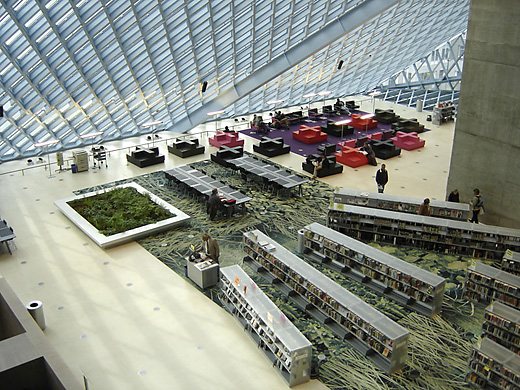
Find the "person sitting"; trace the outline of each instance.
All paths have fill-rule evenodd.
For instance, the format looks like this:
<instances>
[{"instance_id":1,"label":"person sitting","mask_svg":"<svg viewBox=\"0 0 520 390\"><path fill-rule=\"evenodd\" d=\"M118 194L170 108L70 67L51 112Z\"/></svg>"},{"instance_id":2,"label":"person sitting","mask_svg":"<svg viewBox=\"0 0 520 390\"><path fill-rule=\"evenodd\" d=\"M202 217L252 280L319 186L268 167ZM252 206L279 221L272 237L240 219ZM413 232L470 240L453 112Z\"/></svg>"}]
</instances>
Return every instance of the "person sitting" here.
<instances>
[{"instance_id":1,"label":"person sitting","mask_svg":"<svg viewBox=\"0 0 520 390\"><path fill-rule=\"evenodd\" d=\"M361 149L366 155L369 164L373 166L377 166L377 162L376 160L375 153L372 148L370 144L367 142L365 142L363 147Z\"/></svg>"},{"instance_id":2,"label":"person sitting","mask_svg":"<svg viewBox=\"0 0 520 390\"><path fill-rule=\"evenodd\" d=\"M289 120L285 115L285 114L280 111L276 112L275 113L275 117L279 122L285 124L287 127L289 124Z\"/></svg>"},{"instance_id":3,"label":"person sitting","mask_svg":"<svg viewBox=\"0 0 520 390\"><path fill-rule=\"evenodd\" d=\"M337 101L334 104L334 109L338 115L341 114L346 114L350 116L351 116L351 114L347 107L346 108L345 103L338 98L337 97Z\"/></svg>"},{"instance_id":4,"label":"person sitting","mask_svg":"<svg viewBox=\"0 0 520 390\"><path fill-rule=\"evenodd\" d=\"M274 116L271 116L272 121L271 126L277 129L282 128L280 127L284 126L288 127L289 123L289 119L280 111L276 112L275 110Z\"/></svg>"},{"instance_id":5,"label":"person sitting","mask_svg":"<svg viewBox=\"0 0 520 390\"><path fill-rule=\"evenodd\" d=\"M430 200L429 198L425 198L423 202L420 206L418 211L418 215L429 216L431 215Z\"/></svg>"},{"instance_id":6,"label":"person sitting","mask_svg":"<svg viewBox=\"0 0 520 390\"><path fill-rule=\"evenodd\" d=\"M325 153L323 152L317 160L313 161L314 169L312 179L316 179L317 177L318 171L321 169L327 169L330 167L330 163Z\"/></svg>"},{"instance_id":7,"label":"person sitting","mask_svg":"<svg viewBox=\"0 0 520 390\"><path fill-rule=\"evenodd\" d=\"M218 193L218 189L214 187L211 194L208 199L207 204L207 212L210 216L210 220L214 219L218 211L223 207L221 199Z\"/></svg>"},{"instance_id":8,"label":"person sitting","mask_svg":"<svg viewBox=\"0 0 520 390\"><path fill-rule=\"evenodd\" d=\"M266 123L263 121L262 116L258 116L255 114L252 121L253 127L259 129L257 130L264 133L268 133L270 130Z\"/></svg>"},{"instance_id":9,"label":"person sitting","mask_svg":"<svg viewBox=\"0 0 520 390\"><path fill-rule=\"evenodd\" d=\"M220 251L219 246L217 240L213 238L207 233L202 233L202 239L201 246L195 250L198 252L202 252L202 258L205 259L209 258L219 263Z\"/></svg>"}]
</instances>

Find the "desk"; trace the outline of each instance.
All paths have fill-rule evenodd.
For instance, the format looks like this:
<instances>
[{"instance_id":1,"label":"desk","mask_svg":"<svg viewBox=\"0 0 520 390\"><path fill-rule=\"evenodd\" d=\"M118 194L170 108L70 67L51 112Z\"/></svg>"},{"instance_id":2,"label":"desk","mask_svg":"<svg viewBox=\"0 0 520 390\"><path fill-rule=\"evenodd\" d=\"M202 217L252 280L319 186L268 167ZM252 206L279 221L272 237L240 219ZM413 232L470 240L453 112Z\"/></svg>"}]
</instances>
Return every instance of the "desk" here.
<instances>
[{"instance_id":1,"label":"desk","mask_svg":"<svg viewBox=\"0 0 520 390\"><path fill-rule=\"evenodd\" d=\"M213 189L217 188L218 192L227 200L234 200L237 202L233 204L222 204L227 211L227 216L229 217L233 214L234 206L241 206L244 210L245 206L245 203L251 200L252 198L242 193L236 189L230 187L204 174L188 165L182 165L168 170L164 170L165 175L169 182L176 181L183 183L208 199Z\"/></svg>"},{"instance_id":2,"label":"desk","mask_svg":"<svg viewBox=\"0 0 520 390\"><path fill-rule=\"evenodd\" d=\"M9 241L14 239L16 236L13 231L9 228L5 222L1 221L0 222L0 242L5 243L6 246L10 254L12 255L11 249L10 249L9 245Z\"/></svg>"},{"instance_id":3,"label":"desk","mask_svg":"<svg viewBox=\"0 0 520 390\"><path fill-rule=\"evenodd\" d=\"M217 284L219 279L219 264L211 260L207 260L196 263L191 261L190 262L188 257L186 260L187 270L187 277L191 280L196 284L202 289L213 286Z\"/></svg>"},{"instance_id":4,"label":"desk","mask_svg":"<svg viewBox=\"0 0 520 390\"><path fill-rule=\"evenodd\" d=\"M265 179L269 181L272 184L278 185L285 189L290 190L298 185L299 188L300 197L302 193L301 188L301 184L308 182L308 179L303 178L288 171L279 168L275 166L248 156L244 156L239 158L228 160L229 164L239 169L246 174L250 173Z\"/></svg>"}]
</instances>

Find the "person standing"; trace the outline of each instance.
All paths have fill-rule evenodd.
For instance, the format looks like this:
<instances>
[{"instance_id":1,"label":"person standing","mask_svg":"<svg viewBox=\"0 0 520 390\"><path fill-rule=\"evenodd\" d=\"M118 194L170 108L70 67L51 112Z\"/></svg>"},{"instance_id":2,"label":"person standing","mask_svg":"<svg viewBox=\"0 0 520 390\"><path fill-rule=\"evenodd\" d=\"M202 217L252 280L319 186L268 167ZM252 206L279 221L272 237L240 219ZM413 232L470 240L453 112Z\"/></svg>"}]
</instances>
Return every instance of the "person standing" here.
<instances>
[{"instance_id":1,"label":"person standing","mask_svg":"<svg viewBox=\"0 0 520 390\"><path fill-rule=\"evenodd\" d=\"M472 217L469 222L478 223L479 223L478 218L478 216L481 211L483 204L483 199L478 188L473 189L473 196L470 201L470 205L472 210Z\"/></svg>"},{"instance_id":2,"label":"person standing","mask_svg":"<svg viewBox=\"0 0 520 390\"><path fill-rule=\"evenodd\" d=\"M368 163L373 166L377 166L377 162L375 154L371 146L368 142L365 142L363 147L360 149L365 152L368 160Z\"/></svg>"},{"instance_id":3,"label":"person standing","mask_svg":"<svg viewBox=\"0 0 520 390\"><path fill-rule=\"evenodd\" d=\"M457 189L454 189L448 196L448 201L451 202L459 202L459 194Z\"/></svg>"},{"instance_id":4,"label":"person standing","mask_svg":"<svg viewBox=\"0 0 520 390\"><path fill-rule=\"evenodd\" d=\"M222 206L222 202L219 195L218 194L218 189L214 187L211 194L208 199L207 204L207 211L210 215L210 220L214 219L218 211Z\"/></svg>"},{"instance_id":5,"label":"person standing","mask_svg":"<svg viewBox=\"0 0 520 390\"><path fill-rule=\"evenodd\" d=\"M382 164L380 169L377 171L376 176L376 181L379 193L383 193L384 192L384 188L388 181L388 172L386 169L386 165Z\"/></svg>"},{"instance_id":6,"label":"person standing","mask_svg":"<svg viewBox=\"0 0 520 390\"><path fill-rule=\"evenodd\" d=\"M201 246L197 250L197 252L201 252L213 260L218 261L220 255L220 251L219 246L217 240L213 238L207 233L202 233L202 239Z\"/></svg>"},{"instance_id":7,"label":"person standing","mask_svg":"<svg viewBox=\"0 0 520 390\"><path fill-rule=\"evenodd\" d=\"M431 215L430 200L429 198L425 198L423 202L420 206L418 211L418 215L429 216Z\"/></svg>"}]
</instances>

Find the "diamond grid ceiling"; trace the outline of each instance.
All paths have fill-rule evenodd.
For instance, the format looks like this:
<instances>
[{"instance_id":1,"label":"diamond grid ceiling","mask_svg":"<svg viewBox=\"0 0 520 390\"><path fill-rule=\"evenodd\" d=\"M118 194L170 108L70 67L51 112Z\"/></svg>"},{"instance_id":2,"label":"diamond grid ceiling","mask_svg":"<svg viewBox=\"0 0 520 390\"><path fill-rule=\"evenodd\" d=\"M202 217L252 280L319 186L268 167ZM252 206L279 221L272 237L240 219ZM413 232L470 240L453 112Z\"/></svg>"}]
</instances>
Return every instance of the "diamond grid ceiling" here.
<instances>
[{"instance_id":1,"label":"diamond grid ceiling","mask_svg":"<svg viewBox=\"0 0 520 390\"><path fill-rule=\"evenodd\" d=\"M283 107L309 101L303 95L328 90L333 91L329 97L339 97L369 90L466 29L470 0L370 0L362 1L328 0L300 1L296 0L130 1L63 0L41 1L0 1L0 103L4 108L4 118L0 118L0 162L36 155L42 151L33 144L54 140L59 140L49 151L77 148L90 143L130 137L152 130L143 123L162 120L161 128L177 131L186 131L207 119L202 113L217 108L226 110L225 117L270 109L266 101L283 98ZM345 25L346 31L338 35L331 25L339 23ZM288 54L292 50L298 52L298 61L290 60ZM207 81L207 90L202 94L201 85ZM103 134L91 138L87 137L98 132ZM337 69L340 59L344 65Z\"/></svg>"}]
</instances>

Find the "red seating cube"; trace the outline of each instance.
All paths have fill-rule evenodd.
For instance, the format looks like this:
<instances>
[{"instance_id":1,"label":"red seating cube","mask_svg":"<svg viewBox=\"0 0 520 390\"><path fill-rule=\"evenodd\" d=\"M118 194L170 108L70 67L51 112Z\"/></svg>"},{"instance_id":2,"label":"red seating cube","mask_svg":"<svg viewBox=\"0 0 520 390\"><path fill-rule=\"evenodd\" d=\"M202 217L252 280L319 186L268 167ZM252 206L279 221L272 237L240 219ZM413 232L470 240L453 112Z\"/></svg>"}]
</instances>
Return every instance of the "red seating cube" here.
<instances>
[{"instance_id":1,"label":"red seating cube","mask_svg":"<svg viewBox=\"0 0 520 390\"><path fill-rule=\"evenodd\" d=\"M209 137L209 144L219 148L224 145L230 147L230 148L238 146L244 146L244 140L238 138L239 134L236 132L227 132L218 131L214 137Z\"/></svg>"},{"instance_id":2,"label":"red seating cube","mask_svg":"<svg viewBox=\"0 0 520 390\"><path fill-rule=\"evenodd\" d=\"M351 119L350 126L351 126L358 130L366 130L375 128L378 126L378 122L372 118L365 118L364 115L354 114L352 114Z\"/></svg>"},{"instance_id":3,"label":"red seating cube","mask_svg":"<svg viewBox=\"0 0 520 390\"><path fill-rule=\"evenodd\" d=\"M343 148L343 146L347 146L351 148L355 148L356 143L356 139L351 139L353 140L348 140L340 142L339 141L337 145Z\"/></svg>"},{"instance_id":4,"label":"red seating cube","mask_svg":"<svg viewBox=\"0 0 520 390\"><path fill-rule=\"evenodd\" d=\"M336 161L344 165L355 168L364 165L368 164L368 160L365 154L361 153L358 148L354 148L347 146L343 146L341 151L335 153Z\"/></svg>"},{"instance_id":5,"label":"red seating cube","mask_svg":"<svg viewBox=\"0 0 520 390\"><path fill-rule=\"evenodd\" d=\"M299 130L293 132L293 138L299 141L307 144L311 144L326 141L327 139L327 134L321 131L321 126L311 126L301 125Z\"/></svg>"},{"instance_id":6,"label":"red seating cube","mask_svg":"<svg viewBox=\"0 0 520 390\"><path fill-rule=\"evenodd\" d=\"M370 134L369 133L368 138L371 142L371 140L382 140L382 132L375 132L377 133Z\"/></svg>"},{"instance_id":7,"label":"red seating cube","mask_svg":"<svg viewBox=\"0 0 520 390\"><path fill-rule=\"evenodd\" d=\"M424 147L425 143L425 140L421 140L418 136L416 132L408 133L398 131L395 136L391 138L395 146L408 151Z\"/></svg>"}]
</instances>

